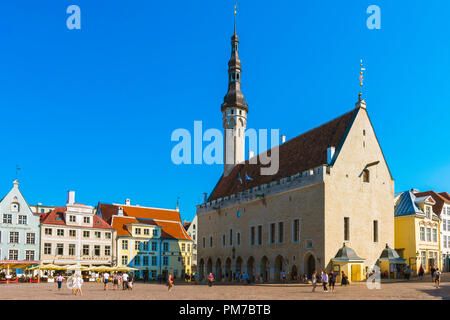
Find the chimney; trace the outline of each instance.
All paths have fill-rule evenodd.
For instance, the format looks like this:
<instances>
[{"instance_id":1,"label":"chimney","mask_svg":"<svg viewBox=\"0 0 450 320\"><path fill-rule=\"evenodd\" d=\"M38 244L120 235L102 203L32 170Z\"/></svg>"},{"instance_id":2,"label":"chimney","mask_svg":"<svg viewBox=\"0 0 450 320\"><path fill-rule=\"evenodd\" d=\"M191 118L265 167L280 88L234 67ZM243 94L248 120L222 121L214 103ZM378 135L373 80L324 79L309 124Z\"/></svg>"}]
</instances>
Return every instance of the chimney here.
<instances>
[{"instance_id":1,"label":"chimney","mask_svg":"<svg viewBox=\"0 0 450 320\"><path fill-rule=\"evenodd\" d=\"M286 141L286 137L283 133L283 135L281 135L281 142L283 145Z\"/></svg>"},{"instance_id":2,"label":"chimney","mask_svg":"<svg viewBox=\"0 0 450 320\"><path fill-rule=\"evenodd\" d=\"M130 206L130 200L128 197L125 201L125 205Z\"/></svg>"},{"instance_id":3,"label":"chimney","mask_svg":"<svg viewBox=\"0 0 450 320\"><path fill-rule=\"evenodd\" d=\"M327 164L330 165L334 157L335 153L335 147L333 146L327 148Z\"/></svg>"},{"instance_id":4,"label":"chimney","mask_svg":"<svg viewBox=\"0 0 450 320\"><path fill-rule=\"evenodd\" d=\"M74 204L75 202L75 191L68 191L68 195L67 204Z\"/></svg>"},{"instance_id":5,"label":"chimney","mask_svg":"<svg viewBox=\"0 0 450 320\"><path fill-rule=\"evenodd\" d=\"M122 207L118 207L117 214L117 216L124 216L123 213L123 208Z\"/></svg>"},{"instance_id":6,"label":"chimney","mask_svg":"<svg viewBox=\"0 0 450 320\"><path fill-rule=\"evenodd\" d=\"M208 199L207 195L208 195L205 191L203 194L203 203L207 203L207 199Z\"/></svg>"}]
</instances>

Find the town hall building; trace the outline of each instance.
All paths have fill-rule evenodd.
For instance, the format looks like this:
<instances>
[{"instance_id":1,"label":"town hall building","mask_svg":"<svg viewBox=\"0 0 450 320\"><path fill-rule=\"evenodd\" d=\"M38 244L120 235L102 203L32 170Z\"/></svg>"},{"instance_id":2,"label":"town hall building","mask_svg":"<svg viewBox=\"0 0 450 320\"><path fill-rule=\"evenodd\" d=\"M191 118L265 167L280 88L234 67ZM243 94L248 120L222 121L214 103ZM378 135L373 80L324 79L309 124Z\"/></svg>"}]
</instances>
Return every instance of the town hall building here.
<instances>
[{"instance_id":1,"label":"town hall building","mask_svg":"<svg viewBox=\"0 0 450 320\"><path fill-rule=\"evenodd\" d=\"M370 267L380 264L380 259L387 259L384 254L394 248L394 181L369 117L365 102L360 92L356 107L338 117L279 145L279 171L272 175L261 175L260 154L256 165L245 159L245 132L249 108L241 90L241 62L239 58L239 40L235 29L231 41L231 58L228 64L229 83L228 90L221 108L225 134L224 153L224 172L205 202L197 206L198 226L198 271L201 278L212 272L218 281L230 281L235 273L247 272L252 279L263 281L277 281L285 271L291 279L302 273L311 274L315 271L330 270L343 271L354 281L361 281Z\"/></svg>"}]
</instances>

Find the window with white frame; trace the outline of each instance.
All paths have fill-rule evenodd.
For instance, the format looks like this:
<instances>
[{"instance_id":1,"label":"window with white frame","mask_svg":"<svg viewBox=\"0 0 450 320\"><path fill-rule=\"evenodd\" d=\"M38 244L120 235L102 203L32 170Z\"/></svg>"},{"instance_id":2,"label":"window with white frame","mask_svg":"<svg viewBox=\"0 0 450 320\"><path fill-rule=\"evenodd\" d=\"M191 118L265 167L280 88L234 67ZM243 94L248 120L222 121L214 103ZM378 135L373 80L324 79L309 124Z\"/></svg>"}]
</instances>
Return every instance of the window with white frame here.
<instances>
[{"instance_id":1,"label":"window with white frame","mask_svg":"<svg viewBox=\"0 0 450 320\"><path fill-rule=\"evenodd\" d=\"M19 215L18 218L18 224L25 225L27 224L27 216L25 215Z\"/></svg>"},{"instance_id":2,"label":"window with white frame","mask_svg":"<svg viewBox=\"0 0 450 320\"><path fill-rule=\"evenodd\" d=\"M19 232L15 231L11 231L10 234L9 244L10 243L19 243Z\"/></svg>"},{"instance_id":3,"label":"window with white frame","mask_svg":"<svg viewBox=\"0 0 450 320\"><path fill-rule=\"evenodd\" d=\"M122 250L128 250L128 240L122 240Z\"/></svg>"},{"instance_id":4,"label":"window with white frame","mask_svg":"<svg viewBox=\"0 0 450 320\"><path fill-rule=\"evenodd\" d=\"M157 251L157 242L156 241L152 241L151 246L151 250L153 251Z\"/></svg>"},{"instance_id":5,"label":"window with white frame","mask_svg":"<svg viewBox=\"0 0 450 320\"><path fill-rule=\"evenodd\" d=\"M135 228L135 234L137 235L141 235L141 228Z\"/></svg>"},{"instance_id":6,"label":"window with white frame","mask_svg":"<svg viewBox=\"0 0 450 320\"><path fill-rule=\"evenodd\" d=\"M124 255L121 257L121 261L122 265L128 265L128 256L126 255Z\"/></svg>"},{"instance_id":7,"label":"window with white frame","mask_svg":"<svg viewBox=\"0 0 450 320\"><path fill-rule=\"evenodd\" d=\"M29 244L35 244L35 233L27 233L26 236L26 243Z\"/></svg>"},{"instance_id":8,"label":"window with white frame","mask_svg":"<svg viewBox=\"0 0 450 320\"><path fill-rule=\"evenodd\" d=\"M447 237L445 234L443 237L443 242L444 248L447 248Z\"/></svg>"},{"instance_id":9,"label":"window with white frame","mask_svg":"<svg viewBox=\"0 0 450 320\"><path fill-rule=\"evenodd\" d=\"M64 229L57 229L57 236L64 236Z\"/></svg>"},{"instance_id":10,"label":"window with white frame","mask_svg":"<svg viewBox=\"0 0 450 320\"><path fill-rule=\"evenodd\" d=\"M45 235L52 235L52 229L50 228L45 228L45 233L44 231Z\"/></svg>"},{"instance_id":11,"label":"window with white frame","mask_svg":"<svg viewBox=\"0 0 450 320\"><path fill-rule=\"evenodd\" d=\"M89 256L90 252L90 246L88 245L83 245L82 254L85 256Z\"/></svg>"},{"instance_id":12,"label":"window with white frame","mask_svg":"<svg viewBox=\"0 0 450 320\"><path fill-rule=\"evenodd\" d=\"M3 214L3 223L6 224L12 224L12 215L10 214Z\"/></svg>"},{"instance_id":13,"label":"window with white frame","mask_svg":"<svg viewBox=\"0 0 450 320\"><path fill-rule=\"evenodd\" d=\"M431 228L427 228L426 230L427 240L429 242L431 242Z\"/></svg>"},{"instance_id":14,"label":"window with white frame","mask_svg":"<svg viewBox=\"0 0 450 320\"><path fill-rule=\"evenodd\" d=\"M151 231L147 228L145 228L144 231L144 235L149 235L150 234L149 231Z\"/></svg>"},{"instance_id":15,"label":"window with white frame","mask_svg":"<svg viewBox=\"0 0 450 320\"><path fill-rule=\"evenodd\" d=\"M111 246L107 246L109 245L105 246L104 251L104 255L106 256L110 256L111 254Z\"/></svg>"},{"instance_id":16,"label":"window with white frame","mask_svg":"<svg viewBox=\"0 0 450 320\"><path fill-rule=\"evenodd\" d=\"M9 252L9 260L18 260L18 250L14 249L10 249Z\"/></svg>"},{"instance_id":17,"label":"window with white frame","mask_svg":"<svg viewBox=\"0 0 450 320\"><path fill-rule=\"evenodd\" d=\"M69 236L72 237L76 237L76 230L69 230Z\"/></svg>"},{"instance_id":18,"label":"window with white frame","mask_svg":"<svg viewBox=\"0 0 450 320\"><path fill-rule=\"evenodd\" d=\"M83 220L85 224L90 224L90 217L84 217Z\"/></svg>"},{"instance_id":19,"label":"window with white frame","mask_svg":"<svg viewBox=\"0 0 450 320\"><path fill-rule=\"evenodd\" d=\"M105 239L111 239L111 233L109 232L105 232Z\"/></svg>"},{"instance_id":20,"label":"window with white frame","mask_svg":"<svg viewBox=\"0 0 450 320\"><path fill-rule=\"evenodd\" d=\"M44 246L44 253L45 255L49 255L53 254L51 252L52 244L50 243L45 243Z\"/></svg>"},{"instance_id":21,"label":"window with white frame","mask_svg":"<svg viewBox=\"0 0 450 320\"><path fill-rule=\"evenodd\" d=\"M446 231L447 229L447 220L445 219L444 218L442 223L443 227L443 230Z\"/></svg>"},{"instance_id":22,"label":"window with white frame","mask_svg":"<svg viewBox=\"0 0 450 320\"><path fill-rule=\"evenodd\" d=\"M429 220L431 217L431 208L430 206L426 206L426 216Z\"/></svg>"},{"instance_id":23,"label":"window with white frame","mask_svg":"<svg viewBox=\"0 0 450 320\"><path fill-rule=\"evenodd\" d=\"M425 229L424 227L420 227L420 239L421 241L425 241Z\"/></svg>"},{"instance_id":24,"label":"window with white frame","mask_svg":"<svg viewBox=\"0 0 450 320\"><path fill-rule=\"evenodd\" d=\"M34 250L26 250L25 253L25 260L29 261L33 261L35 259L34 256L35 258Z\"/></svg>"},{"instance_id":25,"label":"window with white frame","mask_svg":"<svg viewBox=\"0 0 450 320\"><path fill-rule=\"evenodd\" d=\"M69 256L75 256L75 244L69 244Z\"/></svg>"},{"instance_id":26,"label":"window with white frame","mask_svg":"<svg viewBox=\"0 0 450 320\"><path fill-rule=\"evenodd\" d=\"M433 228L433 242L437 242L438 241L437 236L437 229L435 228Z\"/></svg>"},{"instance_id":27,"label":"window with white frame","mask_svg":"<svg viewBox=\"0 0 450 320\"><path fill-rule=\"evenodd\" d=\"M76 222L76 216L74 215L70 215L69 217L69 221L72 222Z\"/></svg>"},{"instance_id":28,"label":"window with white frame","mask_svg":"<svg viewBox=\"0 0 450 320\"><path fill-rule=\"evenodd\" d=\"M56 246L56 255L64 255L64 244L58 243Z\"/></svg>"},{"instance_id":29,"label":"window with white frame","mask_svg":"<svg viewBox=\"0 0 450 320\"><path fill-rule=\"evenodd\" d=\"M83 231L83 238L90 238L90 231Z\"/></svg>"},{"instance_id":30,"label":"window with white frame","mask_svg":"<svg viewBox=\"0 0 450 320\"><path fill-rule=\"evenodd\" d=\"M138 251L140 250L141 242L139 241L135 241L135 250Z\"/></svg>"},{"instance_id":31,"label":"window with white frame","mask_svg":"<svg viewBox=\"0 0 450 320\"><path fill-rule=\"evenodd\" d=\"M101 232L100 231L96 231L95 234L95 238L97 239L101 239Z\"/></svg>"},{"instance_id":32,"label":"window with white frame","mask_svg":"<svg viewBox=\"0 0 450 320\"><path fill-rule=\"evenodd\" d=\"M152 266L156 266L157 264L157 257L156 256L152 256L151 259L151 264Z\"/></svg>"},{"instance_id":33,"label":"window with white frame","mask_svg":"<svg viewBox=\"0 0 450 320\"><path fill-rule=\"evenodd\" d=\"M96 256L100 256L101 254L101 246L99 245L94 245L94 255Z\"/></svg>"}]
</instances>

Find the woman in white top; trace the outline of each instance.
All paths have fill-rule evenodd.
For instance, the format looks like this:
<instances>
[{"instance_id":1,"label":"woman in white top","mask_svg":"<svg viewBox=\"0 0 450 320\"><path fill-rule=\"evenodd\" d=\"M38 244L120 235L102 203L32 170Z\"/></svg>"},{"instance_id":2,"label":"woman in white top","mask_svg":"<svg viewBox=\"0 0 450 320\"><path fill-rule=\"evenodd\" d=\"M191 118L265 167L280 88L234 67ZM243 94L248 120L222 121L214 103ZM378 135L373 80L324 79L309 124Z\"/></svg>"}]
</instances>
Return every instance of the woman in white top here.
<instances>
[{"instance_id":1,"label":"woman in white top","mask_svg":"<svg viewBox=\"0 0 450 320\"><path fill-rule=\"evenodd\" d=\"M312 292L316 292L315 291L317 284L317 275L316 271L314 271L312 277L312 283L313 287Z\"/></svg>"},{"instance_id":2,"label":"woman in white top","mask_svg":"<svg viewBox=\"0 0 450 320\"><path fill-rule=\"evenodd\" d=\"M81 276L77 274L74 280L75 295L78 295L79 292L81 296L82 295L82 291L81 289L83 282L83 280Z\"/></svg>"}]
</instances>

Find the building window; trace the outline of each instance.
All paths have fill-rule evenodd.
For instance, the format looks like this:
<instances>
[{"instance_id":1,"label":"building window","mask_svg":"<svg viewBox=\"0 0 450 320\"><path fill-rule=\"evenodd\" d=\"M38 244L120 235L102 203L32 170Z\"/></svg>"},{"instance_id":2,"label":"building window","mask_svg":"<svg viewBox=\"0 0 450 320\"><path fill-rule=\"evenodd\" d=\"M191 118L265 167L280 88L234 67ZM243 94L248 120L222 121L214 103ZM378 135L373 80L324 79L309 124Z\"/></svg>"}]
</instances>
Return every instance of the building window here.
<instances>
[{"instance_id":1,"label":"building window","mask_svg":"<svg viewBox=\"0 0 450 320\"><path fill-rule=\"evenodd\" d=\"M184 243L182 243L181 247L181 251L184 252L186 248Z\"/></svg>"},{"instance_id":2,"label":"building window","mask_svg":"<svg viewBox=\"0 0 450 320\"><path fill-rule=\"evenodd\" d=\"M48 228L45 228L45 235L52 235L52 229Z\"/></svg>"},{"instance_id":3,"label":"building window","mask_svg":"<svg viewBox=\"0 0 450 320\"><path fill-rule=\"evenodd\" d=\"M233 244L233 233L231 228L229 231L229 246L232 246Z\"/></svg>"},{"instance_id":4,"label":"building window","mask_svg":"<svg viewBox=\"0 0 450 320\"><path fill-rule=\"evenodd\" d=\"M18 260L18 250L12 249L10 250L9 251L9 260Z\"/></svg>"},{"instance_id":5,"label":"building window","mask_svg":"<svg viewBox=\"0 0 450 320\"><path fill-rule=\"evenodd\" d=\"M90 224L90 217L84 217L83 221L84 221L85 224Z\"/></svg>"},{"instance_id":6,"label":"building window","mask_svg":"<svg viewBox=\"0 0 450 320\"><path fill-rule=\"evenodd\" d=\"M443 224L442 222L443 226L443 230L446 231L447 229L447 220L445 219L443 219Z\"/></svg>"},{"instance_id":7,"label":"building window","mask_svg":"<svg viewBox=\"0 0 450 320\"><path fill-rule=\"evenodd\" d=\"M255 228L253 225L251 228L250 236L251 234L250 239L250 245L252 245L252 247L255 243Z\"/></svg>"},{"instance_id":8,"label":"building window","mask_svg":"<svg viewBox=\"0 0 450 320\"><path fill-rule=\"evenodd\" d=\"M100 245L94 245L94 255L96 256L100 256L101 254L101 250Z\"/></svg>"},{"instance_id":9,"label":"building window","mask_svg":"<svg viewBox=\"0 0 450 320\"><path fill-rule=\"evenodd\" d=\"M76 237L76 230L69 230L69 236L72 237Z\"/></svg>"},{"instance_id":10,"label":"building window","mask_svg":"<svg viewBox=\"0 0 450 320\"><path fill-rule=\"evenodd\" d=\"M153 241L151 245L151 250L153 251L157 251L157 242L155 241Z\"/></svg>"},{"instance_id":11,"label":"building window","mask_svg":"<svg viewBox=\"0 0 450 320\"><path fill-rule=\"evenodd\" d=\"M151 264L152 266L156 266L157 264L157 257L156 256L152 256L151 259Z\"/></svg>"},{"instance_id":12,"label":"building window","mask_svg":"<svg viewBox=\"0 0 450 320\"><path fill-rule=\"evenodd\" d=\"M362 176L363 178L363 182L369 183L370 181L370 174L368 169L364 169L363 172Z\"/></svg>"},{"instance_id":13,"label":"building window","mask_svg":"<svg viewBox=\"0 0 450 320\"><path fill-rule=\"evenodd\" d=\"M95 233L95 238L100 239L101 239L101 232L97 231Z\"/></svg>"},{"instance_id":14,"label":"building window","mask_svg":"<svg viewBox=\"0 0 450 320\"><path fill-rule=\"evenodd\" d=\"M13 231L11 231L10 234L10 241L8 242L13 243L19 243L19 232Z\"/></svg>"},{"instance_id":15,"label":"building window","mask_svg":"<svg viewBox=\"0 0 450 320\"><path fill-rule=\"evenodd\" d=\"M278 225L278 241L279 243L283 243L284 239L284 222L279 222Z\"/></svg>"},{"instance_id":16,"label":"building window","mask_svg":"<svg viewBox=\"0 0 450 320\"><path fill-rule=\"evenodd\" d=\"M135 241L135 249L136 251L140 251L140 246L141 248L140 243L141 245L140 241Z\"/></svg>"},{"instance_id":17,"label":"building window","mask_svg":"<svg viewBox=\"0 0 450 320\"><path fill-rule=\"evenodd\" d=\"M431 210L430 206L426 206L426 216L429 220L431 217Z\"/></svg>"},{"instance_id":18,"label":"building window","mask_svg":"<svg viewBox=\"0 0 450 320\"><path fill-rule=\"evenodd\" d=\"M148 266L149 264L149 257L147 256L143 256L143 264L144 266ZM145 231L144 232L145 234Z\"/></svg>"},{"instance_id":19,"label":"building window","mask_svg":"<svg viewBox=\"0 0 450 320\"><path fill-rule=\"evenodd\" d=\"M91 232L89 231L83 231L83 238L90 238L91 236Z\"/></svg>"},{"instance_id":20,"label":"building window","mask_svg":"<svg viewBox=\"0 0 450 320\"><path fill-rule=\"evenodd\" d=\"M144 235L149 235L150 233L149 234L149 229L145 228L147 229L144 229Z\"/></svg>"},{"instance_id":21,"label":"building window","mask_svg":"<svg viewBox=\"0 0 450 320\"><path fill-rule=\"evenodd\" d=\"M300 221L299 219L295 219L293 222L293 242L299 242L300 238Z\"/></svg>"},{"instance_id":22,"label":"building window","mask_svg":"<svg viewBox=\"0 0 450 320\"><path fill-rule=\"evenodd\" d=\"M437 242L438 241L437 238L437 229L435 228L434 227L432 233L433 231L433 242Z\"/></svg>"},{"instance_id":23,"label":"building window","mask_svg":"<svg viewBox=\"0 0 450 320\"><path fill-rule=\"evenodd\" d=\"M344 241L350 241L350 218L348 217L344 217Z\"/></svg>"},{"instance_id":24,"label":"building window","mask_svg":"<svg viewBox=\"0 0 450 320\"><path fill-rule=\"evenodd\" d=\"M431 228L427 228L426 230L427 234L427 241L430 242L431 242Z\"/></svg>"},{"instance_id":25,"label":"building window","mask_svg":"<svg viewBox=\"0 0 450 320\"><path fill-rule=\"evenodd\" d=\"M64 229L57 229L57 236L64 236Z\"/></svg>"},{"instance_id":26,"label":"building window","mask_svg":"<svg viewBox=\"0 0 450 320\"><path fill-rule=\"evenodd\" d=\"M27 216L25 215L19 215L18 218L18 224L26 225L27 223Z\"/></svg>"},{"instance_id":27,"label":"building window","mask_svg":"<svg viewBox=\"0 0 450 320\"><path fill-rule=\"evenodd\" d=\"M11 202L10 211L13 212L19 212L20 210L20 205L18 203L14 202L12 204Z\"/></svg>"},{"instance_id":28,"label":"building window","mask_svg":"<svg viewBox=\"0 0 450 320\"><path fill-rule=\"evenodd\" d=\"M159 230L155 229L153 231L153 236L157 237L158 235L158 231Z\"/></svg>"},{"instance_id":29,"label":"building window","mask_svg":"<svg viewBox=\"0 0 450 320\"><path fill-rule=\"evenodd\" d=\"M111 246L105 246L104 253L105 256L110 256L111 254Z\"/></svg>"},{"instance_id":30,"label":"building window","mask_svg":"<svg viewBox=\"0 0 450 320\"><path fill-rule=\"evenodd\" d=\"M165 256L163 258L163 264L164 266L168 266L169 264L169 257Z\"/></svg>"},{"instance_id":31,"label":"building window","mask_svg":"<svg viewBox=\"0 0 450 320\"><path fill-rule=\"evenodd\" d=\"M34 259L34 250L26 250L25 253L25 260L29 261L33 261Z\"/></svg>"},{"instance_id":32,"label":"building window","mask_svg":"<svg viewBox=\"0 0 450 320\"><path fill-rule=\"evenodd\" d=\"M213 245L213 239L211 235L210 237L210 246L212 249Z\"/></svg>"},{"instance_id":33,"label":"building window","mask_svg":"<svg viewBox=\"0 0 450 320\"><path fill-rule=\"evenodd\" d=\"M425 241L425 229L424 227L420 227L420 239L421 241Z\"/></svg>"},{"instance_id":34,"label":"building window","mask_svg":"<svg viewBox=\"0 0 450 320\"><path fill-rule=\"evenodd\" d=\"M75 254L75 244L69 244L69 256L74 256Z\"/></svg>"},{"instance_id":35,"label":"building window","mask_svg":"<svg viewBox=\"0 0 450 320\"><path fill-rule=\"evenodd\" d=\"M136 228L135 231L136 236L137 235L141 235L141 228Z\"/></svg>"},{"instance_id":36,"label":"building window","mask_svg":"<svg viewBox=\"0 0 450 320\"><path fill-rule=\"evenodd\" d=\"M240 232L237 232L236 235L237 237L236 242L237 246L240 246Z\"/></svg>"},{"instance_id":37,"label":"building window","mask_svg":"<svg viewBox=\"0 0 450 320\"><path fill-rule=\"evenodd\" d=\"M375 220L373 222L373 240L374 242L378 242L378 222L379 221Z\"/></svg>"},{"instance_id":38,"label":"building window","mask_svg":"<svg viewBox=\"0 0 450 320\"><path fill-rule=\"evenodd\" d=\"M259 226L258 227L257 240L257 244L260 245L262 245L262 227L261 225Z\"/></svg>"},{"instance_id":39,"label":"building window","mask_svg":"<svg viewBox=\"0 0 450 320\"><path fill-rule=\"evenodd\" d=\"M128 250L128 240L122 240L122 250Z\"/></svg>"},{"instance_id":40,"label":"building window","mask_svg":"<svg viewBox=\"0 0 450 320\"><path fill-rule=\"evenodd\" d=\"M89 256L89 252L90 250L89 245L83 245L83 250L82 252L84 256Z\"/></svg>"},{"instance_id":41,"label":"building window","mask_svg":"<svg viewBox=\"0 0 450 320\"><path fill-rule=\"evenodd\" d=\"M426 268L426 251L421 251L421 258L422 262L421 260L422 266L425 270Z\"/></svg>"},{"instance_id":42,"label":"building window","mask_svg":"<svg viewBox=\"0 0 450 320\"><path fill-rule=\"evenodd\" d=\"M125 255L121 257L122 266L123 265L128 265L128 256Z\"/></svg>"},{"instance_id":43,"label":"building window","mask_svg":"<svg viewBox=\"0 0 450 320\"><path fill-rule=\"evenodd\" d=\"M74 215L70 215L69 217L69 221L72 222L76 222L76 216Z\"/></svg>"},{"instance_id":44,"label":"building window","mask_svg":"<svg viewBox=\"0 0 450 320\"><path fill-rule=\"evenodd\" d=\"M12 224L12 215L10 214L3 214L3 223L6 224Z\"/></svg>"},{"instance_id":45,"label":"building window","mask_svg":"<svg viewBox=\"0 0 450 320\"><path fill-rule=\"evenodd\" d=\"M313 243L311 239L307 239L306 242L306 248L309 249L313 248Z\"/></svg>"},{"instance_id":46,"label":"building window","mask_svg":"<svg viewBox=\"0 0 450 320\"><path fill-rule=\"evenodd\" d=\"M450 219L448 220L447 221L447 231L450 231Z\"/></svg>"},{"instance_id":47,"label":"building window","mask_svg":"<svg viewBox=\"0 0 450 320\"><path fill-rule=\"evenodd\" d=\"M226 238L225 233L222 237L222 246L225 247L226 245Z\"/></svg>"},{"instance_id":48,"label":"building window","mask_svg":"<svg viewBox=\"0 0 450 320\"><path fill-rule=\"evenodd\" d=\"M449 247L447 245L447 237L445 234L443 237L443 242L444 248L445 248Z\"/></svg>"},{"instance_id":49,"label":"building window","mask_svg":"<svg viewBox=\"0 0 450 320\"><path fill-rule=\"evenodd\" d=\"M169 243L168 242L164 242L163 245L163 251L169 251Z\"/></svg>"},{"instance_id":50,"label":"building window","mask_svg":"<svg viewBox=\"0 0 450 320\"><path fill-rule=\"evenodd\" d=\"M191 248L190 244L187 244L187 252L191 252Z\"/></svg>"},{"instance_id":51,"label":"building window","mask_svg":"<svg viewBox=\"0 0 450 320\"><path fill-rule=\"evenodd\" d=\"M273 224L270 224L270 243L273 243L271 244L275 243L275 223L271 223Z\"/></svg>"},{"instance_id":52,"label":"building window","mask_svg":"<svg viewBox=\"0 0 450 320\"><path fill-rule=\"evenodd\" d=\"M204 236L202 239L202 247L205 248L206 248L206 240Z\"/></svg>"},{"instance_id":53,"label":"building window","mask_svg":"<svg viewBox=\"0 0 450 320\"><path fill-rule=\"evenodd\" d=\"M149 242L143 242L143 249L141 250L145 251L149 251Z\"/></svg>"},{"instance_id":54,"label":"building window","mask_svg":"<svg viewBox=\"0 0 450 320\"><path fill-rule=\"evenodd\" d=\"M29 244L35 244L35 233L27 233L26 236L26 243Z\"/></svg>"},{"instance_id":55,"label":"building window","mask_svg":"<svg viewBox=\"0 0 450 320\"><path fill-rule=\"evenodd\" d=\"M44 246L44 254L47 255L51 255L51 250L52 244L50 243L45 243Z\"/></svg>"},{"instance_id":56,"label":"building window","mask_svg":"<svg viewBox=\"0 0 450 320\"><path fill-rule=\"evenodd\" d=\"M61 257L64 253L64 244L57 244L56 247L56 255L61 255Z\"/></svg>"}]
</instances>

